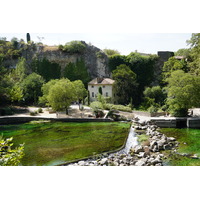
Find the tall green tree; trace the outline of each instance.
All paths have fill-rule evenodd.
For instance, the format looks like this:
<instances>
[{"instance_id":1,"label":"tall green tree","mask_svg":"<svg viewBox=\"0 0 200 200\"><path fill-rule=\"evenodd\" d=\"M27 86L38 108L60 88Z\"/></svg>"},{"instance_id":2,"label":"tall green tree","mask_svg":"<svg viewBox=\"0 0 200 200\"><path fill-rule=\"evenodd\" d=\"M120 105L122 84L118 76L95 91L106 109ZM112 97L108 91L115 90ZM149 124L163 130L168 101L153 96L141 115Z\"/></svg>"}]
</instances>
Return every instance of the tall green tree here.
<instances>
[{"instance_id":1,"label":"tall green tree","mask_svg":"<svg viewBox=\"0 0 200 200\"><path fill-rule=\"evenodd\" d=\"M176 59L175 57L172 57L168 59L169 60L165 62L162 70L163 72L163 74L162 75L164 80L170 76L173 71L180 70L184 70L182 71L186 72L188 71L187 64L185 61L186 60L181 60L181 61Z\"/></svg>"},{"instance_id":2,"label":"tall green tree","mask_svg":"<svg viewBox=\"0 0 200 200\"><path fill-rule=\"evenodd\" d=\"M25 78L20 85L23 90L23 97L26 104L37 104L38 102L39 96L41 96L42 95L41 88L44 83L44 79L39 75L35 73L32 73Z\"/></svg>"},{"instance_id":3,"label":"tall green tree","mask_svg":"<svg viewBox=\"0 0 200 200\"><path fill-rule=\"evenodd\" d=\"M68 109L71 104L71 102L76 100L75 89L74 85L70 80L66 79L61 79L54 85L50 88L49 95L48 93L47 99L49 103L52 107L53 110L58 111L66 110L66 114L68 114Z\"/></svg>"},{"instance_id":4,"label":"tall green tree","mask_svg":"<svg viewBox=\"0 0 200 200\"><path fill-rule=\"evenodd\" d=\"M64 70L64 77L69 79L70 81L81 80L84 84L86 88L88 81L89 83L90 77L86 67L85 62L83 58L76 60L76 63L71 63L67 64L67 65Z\"/></svg>"},{"instance_id":5,"label":"tall green tree","mask_svg":"<svg viewBox=\"0 0 200 200\"><path fill-rule=\"evenodd\" d=\"M32 61L31 65L33 72L34 72L42 76L46 82L47 82L52 79L59 79L61 76L61 68L59 64L52 62L51 62L48 60L44 58L45 59L39 60L36 59Z\"/></svg>"},{"instance_id":6,"label":"tall green tree","mask_svg":"<svg viewBox=\"0 0 200 200\"><path fill-rule=\"evenodd\" d=\"M187 114L188 109L194 107L199 107L200 105L200 100L199 102L200 96L200 77L192 75L181 70L177 70L177 71L172 72L171 76L167 79L168 84L167 87L167 93L168 91L167 100L167 105L168 103L170 113L175 116L186 116Z\"/></svg>"},{"instance_id":7,"label":"tall green tree","mask_svg":"<svg viewBox=\"0 0 200 200\"><path fill-rule=\"evenodd\" d=\"M190 50L188 58L188 65L190 72L191 73L195 75L199 75L200 73L200 33L193 33L190 39L191 40L187 40L187 44L190 45L190 49L188 50Z\"/></svg>"},{"instance_id":8,"label":"tall green tree","mask_svg":"<svg viewBox=\"0 0 200 200\"><path fill-rule=\"evenodd\" d=\"M136 81L136 74L126 65L121 65L117 67L117 69L113 71L113 79L115 80L114 85L114 89L117 100L119 104L129 104L132 98L134 105L134 98L137 94L136 93L138 85Z\"/></svg>"},{"instance_id":9,"label":"tall green tree","mask_svg":"<svg viewBox=\"0 0 200 200\"><path fill-rule=\"evenodd\" d=\"M49 81L48 82L43 84L42 88L41 88L43 96L39 97L39 102L40 104L49 106L49 103L47 98L49 94L50 89L60 80L57 79L53 79Z\"/></svg>"}]
</instances>

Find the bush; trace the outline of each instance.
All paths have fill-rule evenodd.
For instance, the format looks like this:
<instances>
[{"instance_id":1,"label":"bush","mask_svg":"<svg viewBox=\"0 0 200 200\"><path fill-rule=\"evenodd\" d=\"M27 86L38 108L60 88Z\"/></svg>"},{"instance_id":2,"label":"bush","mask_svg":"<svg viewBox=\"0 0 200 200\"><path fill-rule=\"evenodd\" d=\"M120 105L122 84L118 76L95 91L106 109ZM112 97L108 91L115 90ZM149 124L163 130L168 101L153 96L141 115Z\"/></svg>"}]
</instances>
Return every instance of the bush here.
<instances>
[{"instance_id":1,"label":"bush","mask_svg":"<svg viewBox=\"0 0 200 200\"><path fill-rule=\"evenodd\" d=\"M90 106L93 110L94 111L96 111L100 109L103 109L103 106L101 102L95 101L91 103Z\"/></svg>"},{"instance_id":2,"label":"bush","mask_svg":"<svg viewBox=\"0 0 200 200\"><path fill-rule=\"evenodd\" d=\"M36 111L32 111L34 112L30 112L31 117L32 116L35 116L39 113Z\"/></svg>"},{"instance_id":3,"label":"bush","mask_svg":"<svg viewBox=\"0 0 200 200\"><path fill-rule=\"evenodd\" d=\"M127 112L132 112L132 110L129 106L119 105L109 104L105 104L104 107L104 109L109 110L117 110Z\"/></svg>"},{"instance_id":4,"label":"bush","mask_svg":"<svg viewBox=\"0 0 200 200\"><path fill-rule=\"evenodd\" d=\"M41 108L39 108L38 111L38 113L43 113L43 109Z\"/></svg>"},{"instance_id":5,"label":"bush","mask_svg":"<svg viewBox=\"0 0 200 200\"><path fill-rule=\"evenodd\" d=\"M24 155L24 144L20 145L18 148L12 149L11 148L13 145L12 141L13 139L12 137L10 138L5 139L5 141L1 136L0 139L0 166L15 166L19 165L21 160Z\"/></svg>"},{"instance_id":6,"label":"bush","mask_svg":"<svg viewBox=\"0 0 200 200\"><path fill-rule=\"evenodd\" d=\"M74 53L83 53L86 47L86 45L81 41L70 41L72 42L67 43L63 46L59 46L59 49L65 51L65 52L73 54Z\"/></svg>"}]
</instances>

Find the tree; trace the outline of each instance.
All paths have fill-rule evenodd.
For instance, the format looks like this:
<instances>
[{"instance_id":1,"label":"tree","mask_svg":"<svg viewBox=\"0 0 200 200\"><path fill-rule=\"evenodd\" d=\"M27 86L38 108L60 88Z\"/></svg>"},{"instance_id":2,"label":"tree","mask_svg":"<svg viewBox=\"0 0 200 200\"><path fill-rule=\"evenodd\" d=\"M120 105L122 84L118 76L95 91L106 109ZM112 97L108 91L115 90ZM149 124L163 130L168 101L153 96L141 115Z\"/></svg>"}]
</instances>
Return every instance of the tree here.
<instances>
[{"instance_id":1,"label":"tree","mask_svg":"<svg viewBox=\"0 0 200 200\"><path fill-rule=\"evenodd\" d=\"M121 65L122 64L127 64L125 65L129 64L126 62L126 56L122 55L113 55L109 57L108 65L111 72L117 68L117 66Z\"/></svg>"},{"instance_id":2,"label":"tree","mask_svg":"<svg viewBox=\"0 0 200 200\"><path fill-rule=\"evenodd\" d=\"M188 71L186 62L184 60L180 60L182 61L176 59L175 57L172 57L168 59L169 60L165 62L162 70L163 72L163 79L165 82L165 79L169 77L173 71L180 70L182 70L186 72Z\"/></svg>"},{"instance_id":3,"label":"tree","mask_svg":"<svg viewBox=\"0 0 200 200\"><path fill-rule=\"evenodd\" d=\"M60 80L56 79L55 80L51 80L48 82L44 84L43 85L41 89L42 91L43 96L39 97L39 102L40 104L49 106L48 100L47 98L49 94L49 92L52 87L53 86Z\"/></svg>"},{"instance_id":4,"label":"tree","mask_svg":"<svg viewBox=\"0 0 200 200\"><path fill-rule=\"evenodd\" d=\"M167 87L167 93L168 91L167 100L167 105L169 106L169 110L172 115L177 116L186 116L187 114L188 109L194 107L199 107L200 105L199 98L200 100L200 77L192 75L181 70L177 70L177 71L172 72L171 76L167 79L168 84Z\"/></svg>"},{"instance_id":5,"label":"tree","mask_svg":"<svg viewBox=\"0 0 200 200\"><path fill-rule=\"evenodd\" d=\"M114 87L115 95L116 93L118 103L123 104L129 104L131 100L132 97L133 101L134 104L134 98L136 95L136 90L138 86L137 82L136 81L136 74L126 65L119 65L116 70L113 71L113 78L115 81L113 87Z\"/></svg>"},{"instance_id":6,"label":"tree","mask_svg":"<svg viewBox=\"0 0 200 200\"><path fill-rule=\"evenodd\" d=\"M71 102L76 100L75 88L74 85L70 80L66 79L62 79L58 81L50 88L50 89L49 93L47 97L47 99L49 103L52 107L53 110L58 111L66 110L66 114L68 114L68 109L71 104Z\"/></svg>"},{"instance_id":7,"label":"tree","mask_svg":"<svg viewBox=\"0 0 200 200\"><path fill-rule=\"evenodd\" d=\"M79 110L80 108L80 103L84 98L87 94L87 90L86 90L82 81L81 80L77 80L73 82L75 90L76 99L78 100L79 104Z\"/></svg>"},{"instance_id":8,"label":"tree","mask_svg":"<svg viewBox=\"0 0 200 200\"><path fill-rule=\"evenodd\" d=\"M39 75L35 73L32 73L25 78L20 85L23 90L23 95L25 103L30 104L35 103L35 105L38 101L39 96L41 96L42 92L41 93L41 88L44 83L44 79Z\"/></svg>"},{"instance_id":9,"label":"tree","mask_svg":"<svg viewBox=\"0 0 200 200\"><path fill-rule=\"evenodd\" d=\"M102 89L102 87L99 87L98 91L100 95L101 94L102 95L103 94Z\"/></svg>"},{"instance_id":10,"label":"tree","mask_svg":"<svg viewBox=\"0 0 200 200\"><path fill-rule=\"evenodd\" d=\"M36 59L32 61L31 65L33 72L34 72L42 76L47 82L52 79L59 79L61 76L61 68L59 64L52 62L51 62L46 59L41 60L41 61Z\"/></svg>"},{"instance_id":11,"label":"tree","mask_svg":"<svg viewBox=\"0 0 200 200\"><path fill-rule=\"evenodd\" d=\"M26 35L27 42L28 44L31 40L30 34L28 32Z\"/></svg>"},{"instance_id":12,"label":"tree","mask_svg":"<svg viewBox=\"0 0 200 200\"><path fill-rule=\"evenodd\" d=\"M21 59L20 57L16 66L15 73L17 77L17 78L19 81L20 82L25 78L27 73L26 60L25 58L21 57Z\"/></svg>"},{"instance_id":13,"label":"tree","mask_svg":"<svg viewBox=\"0 0 200 200\"><path fill-rule=\"evenodd\" d=\"M189 53L188 58L188 65L190 72L191 73L195 75L199 75L200 73L200 33L193 33L190 40L187 40L187 44L190 45Z\"/></svg>"},{"instance_id":14,"label":"tree","mask_svg":"<svg viewBox=\"0 0 200 200\"><path fill-rule=\"evenodd\" d=\"M144 101L143 106L147 109L152 106L156 107L160 107L165 104L164 103L164 102L166 98L166 94L165 93L160 86L155 86L151 87L147 87L144 91L143 94L144 92Z\"/></svg>"},{"instance_id":15,"label":"tree","mask_svg":"<svg viewBox=\"0 0 200 200\"><path fill-rule=\"evenodd\" d=\"M90 78L89 73L88 75L87 69L85 65L84 59L83 58L76 60L76 63L71 63L67 64L67 65L64 70L64 77L69 79L70 81L81 80L84 84L86 88L88 81L89 83Z\"/></svg>"},{"instance_id":16,"label":"tree","mask_svg":"<svg viewBox=\"0 0 200 200\"><path fill-rule=\"evenodd\" d=\"M116 54L120 55L120 52L117 50L109 49L105 49L103 50L106 55L109 56L116 55Z\"/></svg>"},{"instance_id":17,"label":"tree","mask_svg":"<svg viewBox=\"0 0 200 200\"><path fill-rule=\"evenodd\" d=\"M65 44L64 46L61 45L60 44L59 49L71 54L78 53L82 53L84 52L86 48L86 44L84 42L80 41L72 41L70 42Z\"/></svg>"},{"instance_id":18,"label":"tree","mask_svg":"<svg viewBox=\"0 0 200 200\"><path fill-rule=\"evenodd\" d=\"M13 144L12 142L13 138L11 137L12 138L3 139L0 135L0 166L15 166L19 165L21 160L24 155L24 144L22 144L14 149L12 148Z\"/></svg>"}]
</instances>

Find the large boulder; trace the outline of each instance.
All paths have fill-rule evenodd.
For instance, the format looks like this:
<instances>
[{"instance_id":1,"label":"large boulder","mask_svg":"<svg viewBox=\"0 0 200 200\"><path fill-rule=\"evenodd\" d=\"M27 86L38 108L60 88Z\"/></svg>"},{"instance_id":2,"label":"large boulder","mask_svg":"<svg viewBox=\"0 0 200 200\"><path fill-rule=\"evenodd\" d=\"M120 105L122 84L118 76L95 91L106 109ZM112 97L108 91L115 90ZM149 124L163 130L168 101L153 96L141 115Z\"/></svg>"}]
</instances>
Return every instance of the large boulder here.
<instances>
[{"instance_id":1,"label":"large boulder","mask_svg":"<svg viewBox=\"0 0 200 200\"><path fill-rule=\"evenodd\" d=\"M140 145L138 145L134 147L134 152L137 154L141 152L144 152L143 147Z\"/></svg>"}]
</instances>

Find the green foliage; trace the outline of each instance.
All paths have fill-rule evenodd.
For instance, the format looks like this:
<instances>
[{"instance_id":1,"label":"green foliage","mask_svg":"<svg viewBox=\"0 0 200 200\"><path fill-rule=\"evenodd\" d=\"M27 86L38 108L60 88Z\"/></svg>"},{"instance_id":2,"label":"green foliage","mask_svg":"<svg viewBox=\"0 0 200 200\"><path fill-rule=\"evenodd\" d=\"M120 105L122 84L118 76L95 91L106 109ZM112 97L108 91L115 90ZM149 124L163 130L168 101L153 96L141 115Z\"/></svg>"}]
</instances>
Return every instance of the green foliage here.
<instances>
[{"instance_id":1,"label":"green foliage","mask_svg":"<svg viewBox=\"0 0 200 200\"><path fill-rule=\"evenodd\" d=\"M47 97L47 99L49 103L52 107L53 110L58 111L66 110L67 113L67 110L71 104L72 101L76 100L76 96L77 98L75 91L75 87L73 83L67 79L62 79L58 81L50 88L49 93Z\"/></svg>"},{"instance_id":2,"label":"green foliage","mask_svg":"<svg viewBox=\"0 0 200 200\"><path fill-rule=\"evenodd\" d=\"M20 82L26 77L27 73L26 59L22 57L18 59L18 63L17 63L15 71L14 69L14 73L15 73L17 78L19 81Z\"/></svg>"},{"instance_id":3,"label":"green foliage","mask_svg":"<svg viewBox=\"0 0 200 200\"><path fill-rule=\"evenodd\" d=\"M61 68L59 64L52 62L51 62L44 58L43 60L40 60L42 61L36 59L32 61L31 65L33 72L34 72L42 76L45 80L46 81L48 81L52 79L59 79L61 76Z\"/></svg>"},{"instance_id":4,"label":"green foliage","mask_svg":"<svg viewBox=\"0 0 200 200\"><path fill-rule=\"evenodd\" d=\"M102 87L99 87L98 91L100 95L101 94L102 95L103 94L102 89Z\"/></svg>"},{"instance_id":5,"label":"green foliage","mask_svg":"<svg viewBox=\"0 0 200 200\"><path fill-rule=\"evenodd\" d=\"M81 80L84 84L86 88L88 81L89 83L90 78L89 73L88 75L87 69L85 65L85 62L83 58L80 59L75 62L77 63L71 63L67 64L67 65L64 70L64 74L63 74L66 79L67 77L70 81Z\"/></svg>"},{"instance_id":6,"label":"green foliage","mask_svg":"<svg viewBox=\"0 0 200 200\"><path fill-rule=\"evenodd\" d=\"M126 64L127 66L126 56L122 55L113 55L109 57L108 65L111 72L117 68L117 66L121 65L122 64Z\"/></svg>"},{"instance_id":7,"label":"green foliage","mask_svg":"<svg viewBox=\"0 0 200 200\"><path fill-rule=\"evenodd\" d=\"M114 92L116 95L116 100L117 100L119 104L129 104L132 97L133 100L136 95L136 93L138 85L136 81L136 75L128 66L124 65L119 65L116 70L113 71L113 78L115 81L113 86L114 90Z\"/></svg>"},{"instance_id":8,"label":"green foliage","mask_svg":"<svg viewBox=\"0 0 200 200\"><path fill-rule=\"evenodd\" d=\"M5 139L5 141L0 135L0 166L15 166L19 165L21 160L24 155L24 146L23 144L18 147L14 149L12 148L13 144L12 142L13 138L12 137L10 138Z\"/></svg>"},{"instance_id":9,"label":"green foliage","mask_svg":"<svg viewBox=\"0 0 200 200\"><path fill-rule=\"evenodd\" d=\"M190 45L188 60L188 65L190 72L191 73L197 75L199 75L200 73L200 33L193 33L191 39L187 41L188 45Z\"/></svg>"},{"instance_id":10,"label":"green foliage","mask_svg":"<svg viewBox=\"0 0 200 200\"><path fill-rule=\"evenodd\" d=\"M103 50L104 52L107 56L120 55L120 52L117 50L109 49L105 49Z\"/></svg>"},{"instance_id":11,"label":"green foliage","mask_svg":"<svg viewBox=\"0 0 200 200\"><path fill-rule=\"evenodd\" d=\"M16 59L20 57L21 55L21 51L19 43L17 38L14 38L11 42L7 41L6 42L6 38L0 38L0 64L4 61L9 60Z\"/></svg>"},{"instance_id":12,"label":"green foliage","mask_svg":"<svg viewBox=\"0 0 200 200\"><path fill-rule=\"evenodd\" d=\"M71 54L78 53L84 53L84 52L86 48L86 44L81 41L72 41L70 42L65 44L64 46L60 45L59 44L59 49L63 51Z\"/></svg>"},{"instance_id":13,"label":"green foliage","mask_svg":"<svg viewBox=\"0 0 200 200\"><path fill-rule=\"evenodd\" d=\"M49 106L49 105L47 98L48 94L49 96L49 92L53 85L54 86L58 81L58 79L54 79L56 80L51 80L48 82L44 84L43 85L41 89L42 91L43 96L39 97L39 102L41 105L45 105Z\"/></svg>"},{"instance_id":14,"label":"green foliage","mask_svg":"<svg viewBox=\"0 0 200 200\"><path fill-rule=\"evenodd\" d=\"M43 113L43 109L42 108L38 108L38 113Z\"/></svg>"},{"instance_id":15,"label":"green foliage","mask_svg":"<svg viewBox=\"0 0 200 200\"><path fill-rule=\"evenodd\" d=\"M75 90L75 92L76 100L80 101L84 99L85 96L86 98L87 92L87 91L84 86L83 82L81 80L77 80L73 82Z\"/></svg>"},{"instance_id":16,"label":"green foliage","mask_svg":"<svg viewBox=\"0 0 200 200\"><path fill-rule=\"evenodd\" d=\"M158 108L163 106L165 102L166 97L167 97L166 93L163 89L162 90L160 86L155 86L153 87L147 87L144 92L144 103L143 101L142 105L144 109L148 109L150 113L151 112L155 112L159 109Z\"/></svg>"},{"instance_id":17,"label":"green foliage","mask_svg":"<svg viewBox=\"0 0 200 200\"><path fill-rule=\"evenodd\" d=\"M41 97L41 88L44 82L43 78L39 75L35 73L32 73L25 78L20 85L23 90L23 96L25 103L29 104L36 103L34 104L38 103L38 99L40 95Z\"/></svg>"},{"instance_id":18,"label":"green foliage","mask_svg":"<svg viewBox=\"0 0 200 200\"><path fill-rule=\"evenodd\" d=\"M169 57L169 60L165 62L162 71L163 69L163 78L165 82L165 79L169 77L173 71L180 70L182 70L186 72L188 71L186 63L184 60L180 60L182 61L176 59L175 57L171 57L170 59Z\"/></svg>"},{"instance_id":19,"label":"green foliage","mask_svg":"<svg viewBox=\"0 0 200 200\"><path fill-rule=\"evenodd\" d=\"M93 101L90 105L91 109L92 108L94 112L100 110L98 109L103 109L103 106L101 102L97 101Z\"/></svg>"},{"instance_id":20,"label":"green foliage","mask_svg":"<svg viewBox=\"0 0 200 200\"><path fill-rule=\"evenodd\" d=\"M117 110L127 112L132 112L132 109L128 106L120 105L116 105L107 103L107 104L104 105L104 109L109 110Z\"/></svg>"},{"instance_id":21,"label":"green foliage","mask_svg":"<svg viewBox=\"0 0 200 200\"><path fill-rule=\"evenodd\" d=\"M189 55L190 51L189 49L181 48L183 49L179 49L176 53L175 51L175 56L184 56L186 59Z\"/></svg>"},{"instance_id":22,"label":"green foliage","mask_svg":"<svg viewBox=\"0 0 200 200\"><path fill-rule=\"evenodd\" d=\"M18 85L14 85L10 91L10 98L11 102L20 102L18 101L22 100L23 96L23 92L20 86Z\"/></svg>"},{"instance_id":23,"label":"green foliage","mask_svg":"<svg viewBox=\"0 0 200 200\"><path fill-rule=\"evenodd\" d=\"M183 71L179 70L172 72L171 76L167 79L168 84L167 89L168 93L167 104L169 106L169 110L172 115L177 116L186 116L188 109L194 107L199 107L200 105L199 101L200 97L200 77L194 76L188 73L184 73Z\"/></svg>"}]
</instances>

